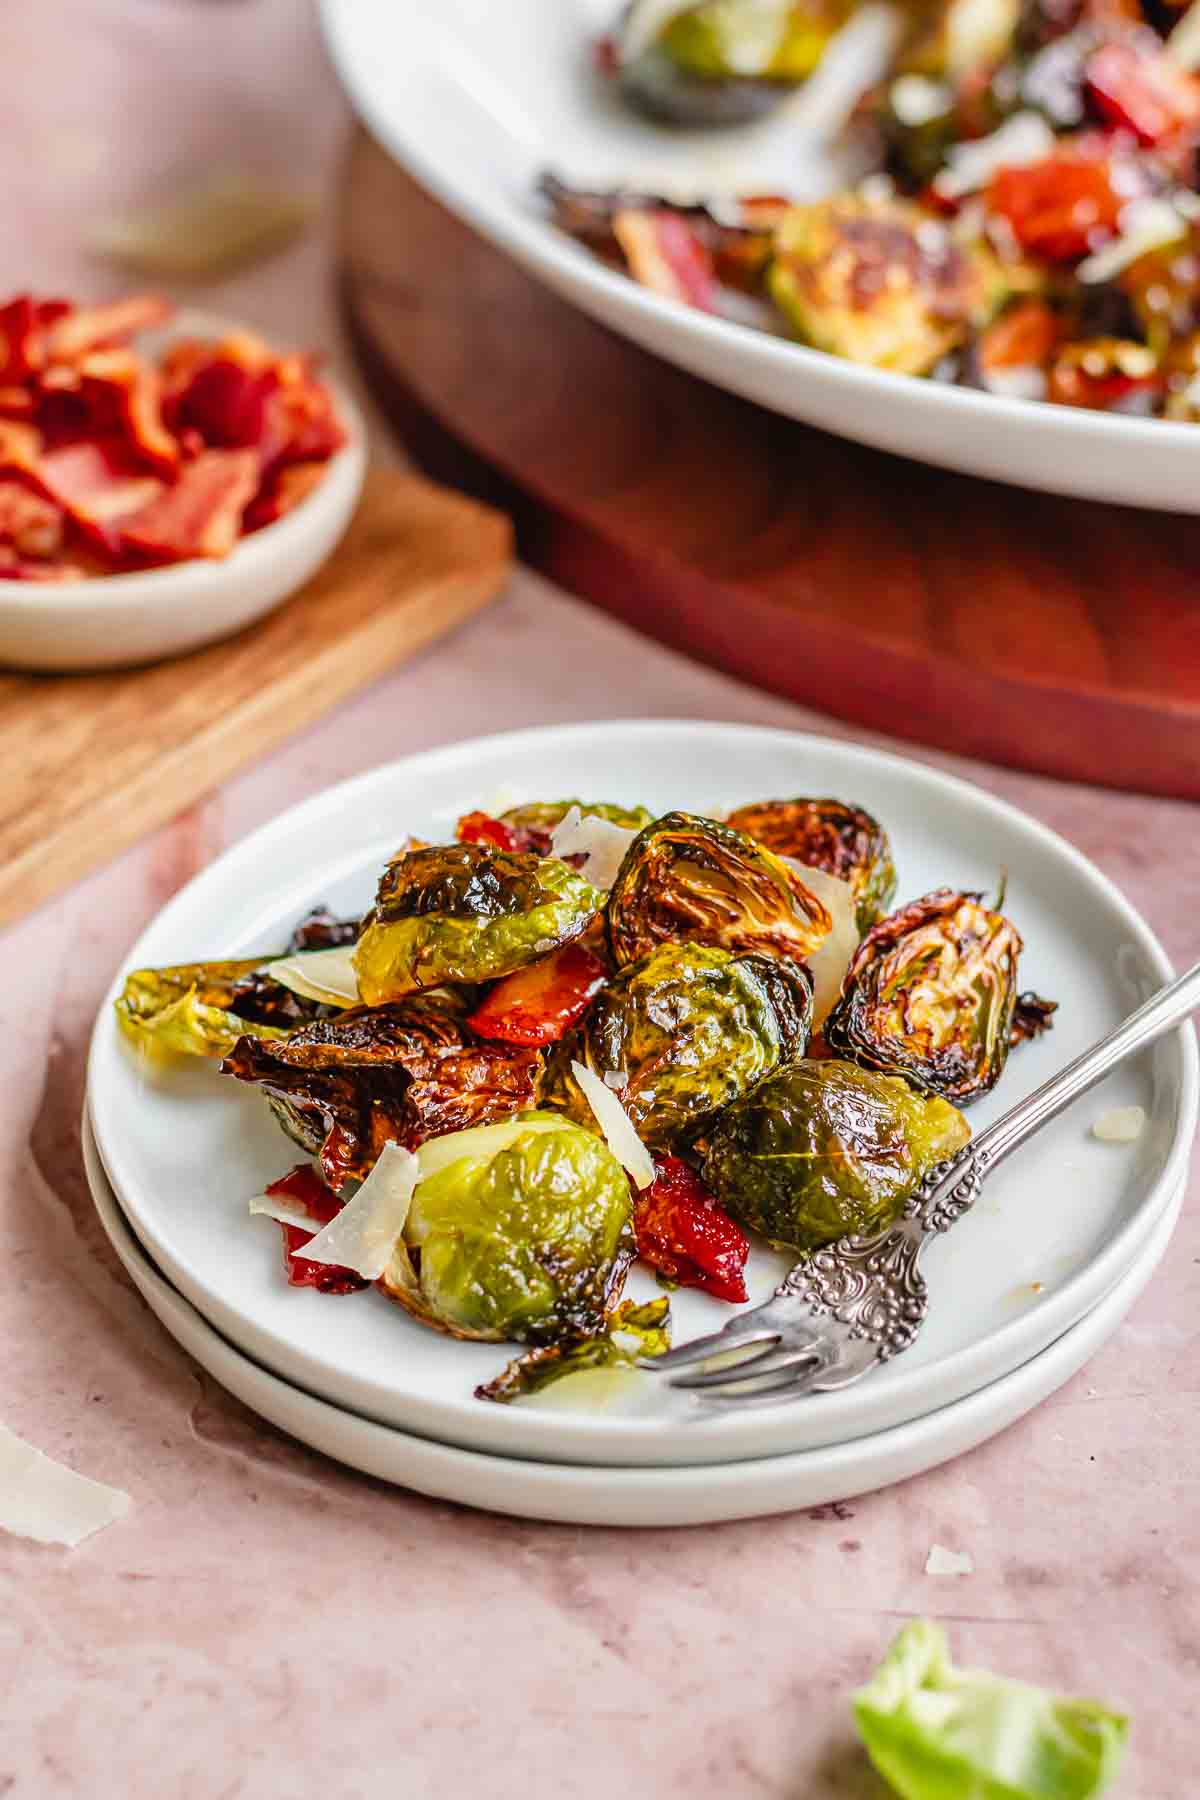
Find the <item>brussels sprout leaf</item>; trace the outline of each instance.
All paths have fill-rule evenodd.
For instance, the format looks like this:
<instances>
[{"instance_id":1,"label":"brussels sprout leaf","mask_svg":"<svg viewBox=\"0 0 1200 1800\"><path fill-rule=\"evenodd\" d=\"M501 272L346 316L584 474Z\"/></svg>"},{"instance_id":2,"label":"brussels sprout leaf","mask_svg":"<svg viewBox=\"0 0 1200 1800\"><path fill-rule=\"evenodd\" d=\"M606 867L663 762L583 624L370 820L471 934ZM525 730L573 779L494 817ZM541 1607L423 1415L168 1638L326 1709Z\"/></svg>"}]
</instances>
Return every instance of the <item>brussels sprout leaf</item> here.
<instances>
[{"instance_id":1,"label":"brussels sprout leaf","mask_svg":"<svg viewBox=\"0 0 1200 1800\"><path fill-rule=\"evenodd\" d=\"M563 1378L586 1370L634 1368L639 1358L661 1355L670 1347L669 1297L665 1295L644 1304L626 1300L610 1314L607 1330L602 1334L570 1343L558 1344L534 1350L512 1360L496 1378L476 1389L476 1398L506 1403L536 1394Z\"/></svg>"},{"instance_id":2,"label":"brussels sprout leaf","mask_svg":"<svg viewBox=\"0 0 1200 1800\"><path fill-rule=\"evenodd\" d=\"M931 1620L915 1620L901 1631L873 1678L852 1697L855 1718L872 1763L903 1800L1086 1800L1101 1793L1115 1774L1127 1733L1127 1719L1093 1702L1057 1697L1036 1686L953 1665L944 1631Z\"/></svg>"}]
</instances>

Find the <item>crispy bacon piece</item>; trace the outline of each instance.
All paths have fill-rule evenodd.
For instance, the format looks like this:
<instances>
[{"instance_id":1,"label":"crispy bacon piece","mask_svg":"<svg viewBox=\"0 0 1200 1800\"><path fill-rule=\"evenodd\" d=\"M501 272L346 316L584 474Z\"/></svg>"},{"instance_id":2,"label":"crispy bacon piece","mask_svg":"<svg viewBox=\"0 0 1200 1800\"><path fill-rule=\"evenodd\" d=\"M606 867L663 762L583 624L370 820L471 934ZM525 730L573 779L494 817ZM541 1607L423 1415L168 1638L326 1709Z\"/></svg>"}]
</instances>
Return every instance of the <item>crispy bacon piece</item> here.
<instances>
[{"instance_id":1,"label":"crispy bacon piece","mask_svg":"<svg viewBox=\"0 0 1200 1800\"><path fill-rule=\"evenodd\" d=\"M284 466L263 486L247 510L243 528L248 532L256 530L285 516L299 505L318 486L326 471L327 463L321 459Z\"/></svg>"},{"instance_id":2,"label":"crispy bacon piece","mask_svg":"<svg viewBox=\"0 0 1200 1800\"><path fill-rule=\"evenodd\" d=\"M81 564L58 560L29 560L18 555L16 551L4 544L0 544L0 580L21 581L44 583L71 581L83 579L91 572Z\"/></svg>"},{"instance_id":3,"label":"crispy bacon piece","mask_svg":"<svg viewBox=\"0 0 1200 1800\"><path fill-rule=\"evenodd\" d=\"M106 409L115 427L124 429L133 450L157 468L171 473L180 461L180 444L167 429L161 412L161 382L156 370L129 348L93 351L79 361L78 369L82 402L93 418Z\"/></svg>"},{"instance_id":4,"label":"crispy bacon piece","mask_svg":"<svg viewBox=\"0 0 1200 1800\"><path fill-rule=\"evenodd\" d=\"M142 331L165 323L173 315L173 306L161 297L150 295L133 295L117 301L82 309L71 309L43 328L43 353L45 362L73 362L93 349L124 343Z\"/></svg>"},{"instance_id":5,"label":"crispy bacon piece","mask_svg":"<svg viewBox=\"0 0 1200 1800\"><path fill-rule=\"evenodd\" d=\"M197 557L218 558L231 553L239 537L243 512L257 489L259 472L255 454L249 450L207 450L183 466L177 482L159 492L132 517L125 520L122 532L123 546L159 561L181 561Z\"/></svg>"},{"instance_id":6,"label":"crispy bacon piece","mask_svg":"<svg viewBox=\"0 0 1200 1800\"><path fill-rule=\"evenodd\" d=\"M749 1239L722 1209L689 1165L672 1156L656 1159L656 1177L652 1185L635 1197L634 1226L638 1255L669 1278L737 1305L748 1298L743 1272L749 1251Z\"/></svg>"},{"instance_id":7,"label":"crispy bacon piece","mask_svg":"<svg viewBox=\"0 0 1200 1800\"><path fill-rule=\"evenodd\" d=\"M1005 217L1019 246L1028 253L1055 261L1072 261L1085 255L1097 243L1117 230L1120 211L1130 196L1115 179L1112 156L1099 151L1089 142L1064 147L1035 164L1001 167L993 176L986 193L987 210Z\"/></svg>"},{"instance_id":8,"label":"crispy bacon piece","mask_svg":"<svg viewBox=\"0 0 1200 1800\"><path fill-rule=\"evenodd\" d=\"M536 1047L558 1041L583 1015L607 980L607 971L602 961L574 942L498 981L467 1022L483 1038Z\"/></svg>"},{"instance_id":9,"label":"crispy bacon piece","mask_svg":"<svg viewBox=\"0 0 1200 1800\"><path fill-rule=\"evenodd\" d=\"M1108 123L1132 133L1142 146L1156 146L1180 132L1200 126L1200 81L1172 60L1154 33L1135 33L1101 44L1088 58L1085 68L1085 89L1094 108Z\"/></svg>"},{"instance_id":10,"label":"crispy bacon piece","mask_svg":"<svg viewBox=\"0 0 1200 1800\"><path fill-rule=\"evenodd\" d=\"M666 209L652 210L619 210L612 220L613 233L635 281L656 292L702 310L714 311L715 272L711 253L693 226L680 213Z\"/></svg>"},{"instance_id":11,"label":"crispy bacon piece","mask_svg":"<svg viewBox=\"0 0 1200 1800\"><path fill-rule=\"evenodd\" d=\"M87 537L112 554L118 554L121 546L120 522L150 504L163 492L163 482L129 457L119 439L96 442L84 441L59 448L39 456L31 476L38 489L69 517Z\"/></svg>"},{"instance_id":12,"label":"crispy bacon piece","mask_svg":"<svg viewBox=\"0 0 1200 1800\"><path fill-rule=\"evenodd\" d=\"M281 1223L285 1270L289 1284L298 1287L312 1287L325 1294L345 1294L364 1290L371 1284L356 1272L340 1265L316 1263L299 1256L297 1252L309 1244L320 1228L336 1217L343 1204L308 1164L299 1164L284 1177L268 1186L266 1194L291 1202L310 1214L314 1222L313 1232Z\"/></svg>"},{"instance_id":13,"label":"crispy bacon piece","mask_svg":"<svg viewBox=\"0 0 1200 1800\"><path fill-rule=\"evenodd\" d=\"M20 386L0 386L0 418L15 420L31 420L35 412L35 399L32 393Z\"/></svg>"},{"instance_id":14,"label":"crispy bacon piece","mask_svg":"<svg viewBox=\"0 0 1200 1800\"><path fill-rule=\"evenodd\" d=\"M38 301L29 295L18 295L0 309L0 383L6 384L24 381L42 367L46 359L45 336L48 330L72 311L70 303L57 300Z\"/></svg>"},{"instance_id":15,"label":"crispy bacon piece","mask_svg":"<svg viewBox=\"0 0 1200 1800\"><path fill-rule=\"evenodd\" d=\"M984 373L1000 369L1043 367L1063 336L1063 325L1057 314L1044 301L1030 299L1017 302L983 332L978 342L978 355L980 366Z\"/></svg>"},{"instance_id":16,"label":"crispy bacon piece","mask_svg":"<svg viewBox=\"0 0 1200 1800\"><path fill-rule=\"evenodd\" d=\"M34 492L22 482L14 479L0 479L0 542L22 557L43 558L57 557L63 548L63 516L61 510L46 498Z\"/></svg>"}]
</instances>

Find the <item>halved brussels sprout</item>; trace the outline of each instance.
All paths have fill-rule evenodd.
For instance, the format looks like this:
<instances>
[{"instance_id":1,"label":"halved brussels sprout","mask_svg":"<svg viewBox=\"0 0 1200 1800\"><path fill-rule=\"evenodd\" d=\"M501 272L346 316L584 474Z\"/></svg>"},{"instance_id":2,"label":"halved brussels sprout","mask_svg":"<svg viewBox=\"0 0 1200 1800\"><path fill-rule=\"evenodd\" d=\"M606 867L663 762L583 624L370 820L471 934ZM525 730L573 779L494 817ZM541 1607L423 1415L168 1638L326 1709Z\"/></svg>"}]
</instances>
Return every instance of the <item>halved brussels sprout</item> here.
<instances>
[{"instance_id":1,"label":"halved brussels sprout","mask_svg":"<svg viewBox=\"0 0 1200 1800\"><path fill-rule=\"evenodd\" d=\"M957 1110L941 1098L919 1095L901 1078L881 1075L848 1062L803 1060L783 1066L722 1113L713 1132L703 1168L704 1178L722 1205L743 1225L758 1231L780 1248L807 1252L847 1234L871 1234L890 1225L927 1172L970 1140L970 1128Z\"/></svg>"},{"instance_id":2,"label":"halved brussels sprout","mask_svg":"<svg viewBox=\"0 0 1200 1800\"><path fill-rule=\"evenodd\" d=\"M630 103L657 120L688 126L713 127L740 123L761 116L791 89L812 75L831 39L852 10L848 0L695 0L689 5L684 0L649 43L634 46L620 63L621 90ZM629 10L636 21L637 5Z\"/></svg>"},{"instance_id":3,"label":"halved brussels sprout","mask_svg":"<svg viewBox=\"0 0 1200 1800\"><path fill-rule=\"evenodd\" d=\"M355 1008L268 1042L253 1034L240 1039L222 1065L222 1072L262 1087L280 1125L291 1138L320 1159L325 1179L336 1189L350 1179L365 1179L389 1138L411 1147L437 1136L505 1118L531 1104L539 1058L534 1050L506 1044L476 1044L468 1041L463 1021L474 994L432 990L380 1008Z\"/></svg>"},{"instance_id":4,"label":"halved brussels sprout","mask_svg":"<svg viewBox=\"0 0 1200 1800\"><path fill-rule=\"evenodd\" d=\"M609 1081L642 1140L649 1148L664 1151L687 1145L728 1103L781 1063L805 1053L812 1011L812 985L802 967L767 957L689 943L667 943L622 969L596 999L579 1027L551 1051L538 1093L542 1104L560 1109L585 1126L592 1124L592 1111L570 1070L573 1060L588 1066Z\"/></svg>"},{"instance_id":5,"label":"halved brussels sprout","mask_svg":"<svg viewBox=\"0 0 1200 1800\"><path fill-rule=\"evenodd\" d=\"M864 932L885 912L895 893L896 877L889 839L882 826L865 810L830 798L799 798L788 801L764 801L743 806L728 814L726 824L746 834L770 850L848 882L854 893L858 931Z\"/></svg>"},{"instance_id":6,"label":"halved brussels sprout","mask_svg":"<svg viewBox=\"0 0 1200 1800\"><path fill-rule=\"evenodd\" d=\"M259 974L265 958L257 958L143 969L130 973L114 1006L121 1032L144 1053L160 1055L179 1054L211 1057L226 1055L247 1030L268 1039L286 1034L299 1019L313 1012L286 990Z\"/></svg>"},{"instance_id":7,"label":"halved brussels sprout","mask_svg":"<svg viewBox=\"0 0 1200 1800\"><path fill-rule=\"evenodd\" d=\"M841 1000L824 1024L829 1047L867 1067L905 1076L915 1085L965 1106L988 1091L1001 1076L1009 1052L1017 995L1017 972L1022 940L1005 915L986 909L979 894L940 889L904 907L877 924L862 941L848 971Z\"/></svg>"},{"instance_id":8,"label":"halved brussels sprout","mask_svg":"<svg viewBox=\"0 0 1200 1800\"><path fill-rule=\"evenodd\" d=\"M581 801L576 798L544 802L528 802L508 809L500 815L502 822L519 831L543 834L547 845L551 835L572 807L578 807L583 817L596 817L627 829L640 830L652 821L653 815L643 806L627 807L614 803Z\"/></svg>"},{"instance_id":9,"label":"halved brussels sprout","mask_svg":"<svg viewBox=\"0 0 1200 1800\"><path fill-rule=\"evenodd\" d=\"M936 363L991 318L1008 292L1003 267L984 241L958 241L943 220L909 200L868 198L849 193L791 208L776 232L775 257L768 279L772 297L798 336L811 345L855 362L917 375L928 373Z\"/></svg>"},{"instance_id":10,"label":"halved brussels sprout","mask_svg":"<svg viewBox=\"0 0 1200 1800\"><path fill-rule=\"evenodd\" d=\"M480 844L460 843L405 852L389 864L380 883L374 908L365 921L353 959L361 994L368 1004L378 1004L448 982L476 983L506 975L578 936L603 903L603 897L575 871L556 859L501 851Z\"/></svg>"},{"instance_id":11,"label":"halved brussels sprout","mask_svg":"<svg viewBox=\"0 0 1200 1800\"><path fill-rule=\"evenodd\" d=\"M601 1334L632 1259L631 1192L626 1174L602 1138L555 1114L531 1113L500 1124L438 1141L421 1152L422 1170L402 1238L380 1282L385 1292L423 1322L457 1337L542 1343Z\"/></svg>"},{"instance_id":12,"label":"halved brussels sprout","mask_svg":"<svg viewBox=\"0 0 1200 1800\"><path fill-rule=\"evenodd\" d=\"M640 1358L662 1355L670 1348L671 1326L668 1295L643 1303L624 1301L611 1313L604 1333L574 1342L568 1341L528 1351L507 1364L498 1376L476 1388L474 1397L506 1404L537 1394L566 1377L584 1373L609 1372L627 1379Z\"/></svg>"},{"instance_id":13,"label":"halved brussels sprout","mask_svg":"<svg viewBox=\"0 0 1200 1800\"><path fill-rule=\"evenodd\" d=\"M753 839L719 822L681 812L670 812L644 829L631 845L608 897L606 916L609 947L617 967L636 961L660 943L685 941L803 961L817 949L833 927L830 913L797 873Z\"/></svg>"}]
</instances>

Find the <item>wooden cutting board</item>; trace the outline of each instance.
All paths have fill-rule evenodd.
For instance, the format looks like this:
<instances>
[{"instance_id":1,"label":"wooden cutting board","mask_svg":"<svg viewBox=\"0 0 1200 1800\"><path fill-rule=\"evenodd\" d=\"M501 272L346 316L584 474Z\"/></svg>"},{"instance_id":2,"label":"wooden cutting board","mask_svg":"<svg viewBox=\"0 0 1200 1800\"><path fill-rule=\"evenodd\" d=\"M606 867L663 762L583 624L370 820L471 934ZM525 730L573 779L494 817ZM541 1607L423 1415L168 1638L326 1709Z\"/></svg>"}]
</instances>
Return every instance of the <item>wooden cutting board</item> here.
<instances>
[{"instance_id":1,"label":"wooden cutting board","mask_svg":"<svg viewBox=\"0 0 1200 1800\"><path fill-rule=\"evenodd\" d=\"M832 714L926 745L1105 785L1200 799L1200 520L1045 496L949 473L855 445L759 409L668 365L588 320L434 202L378 147L361 134L347 162L340 214L346 298L374 396L389 408L423 467L511 510L524 558L580 595L682 651Z\"/></svg>"},{"instance_id":2,"label":"wooden cutting board","mask_svg":"<svg viewBox=\"0 0 1200 1800\"><path fill-rule=\"evenodd\" d=\"M0 673L0 925L6 924L174 816L179 810L486 605L501 589L512 564L511 528L500 513L406 473L374 470L345 539L321 572L283 607L229 641L141 670L58 676Z\"/></svg>"}]
</instances>

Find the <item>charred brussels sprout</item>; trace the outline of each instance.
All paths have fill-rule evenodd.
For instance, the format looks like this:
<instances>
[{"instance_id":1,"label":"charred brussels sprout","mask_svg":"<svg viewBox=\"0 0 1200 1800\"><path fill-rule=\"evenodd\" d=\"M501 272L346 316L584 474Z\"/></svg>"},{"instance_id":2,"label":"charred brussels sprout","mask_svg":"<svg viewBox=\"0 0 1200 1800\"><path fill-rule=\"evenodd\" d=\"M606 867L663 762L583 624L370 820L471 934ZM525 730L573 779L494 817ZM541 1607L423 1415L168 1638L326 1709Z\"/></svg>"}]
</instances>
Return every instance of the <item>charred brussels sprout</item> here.
<instances>
[{"instance_id":1,"label":"charred brussels sprout","mask_svg":"<svg viewBox=\"0 0 1200 1800\"><path fill-rule=\"evenodd\" d=\"M566 1377L582 1375L601 1378L602 1388L628 1379L640 1359L664 1354L670 1347L671 1324L667 1295L644 1303L624 1300L609 1317L604 1334L533 1349L510 1362L496 1378L475 1388L475 1397L504 1404L536 1395ZM589 1399L596 1397L595 1384L586 1389Z\"/></svg>"},{"instance_id":2,"label":"charred brussels sprout","mask_svg":"<svg viewBox=\"0 0 1200 1800\"><path fill-rule=\"evenodd\" d=\"M381 1281L386 1292L422 1321L459 1337L541 1343L602 1333L633 1254L630 1181L602 1138L558 1116L533 1113L506 1122L437 1140L421 1149L421 1173L401 1240Z\"/></svg>"},{"instance_id":3,"label":"charred brussels sprout","mask_svg":"<svg viewBox=\"0 0 1200 1800\"><path fill-rule=\"evenodd\" d=\"M800 798L789 801L766 801L744 806L729 814L725 822L776 853L846 881L853 891L858 929L864 933L885 912L895 893L896 877L888 834L867 811L830 798Z\"/></svg>"},{"instance_id":4,"label":"charred brussels sprout","mask_svg":"<svg viewBox=\"0 0 1200 1800\"><path fill-rule=\"evenodd\" d=\"M928 1171L968 1142L971 1130L955 1108L939 1098L919 1095L902 1079L878 1074L847 1062L803 1060L778 1069L720 1115L702 1170L709 1187L732 1216L779 1247L806 1252L848 1234L869 1234L887 1227Z\"/></svg>"},{"instance_id":5,"label":"charred brussels sprout","mask_svg":"<svg viewBox=\"0 0 1200 1800\"><path fill-rule=\"evenodd\" d=\"M578 807L583 817L596 817L626 829L640 830L652 821L652 815L646 808L639 806L628 808L613 803L580 801L576 798L554 801L525 803L507 810L500 815L502 822L517 830L544 834L547 843L554 830L572 807Z\"/></svg>"},{"instance_id":6,"label":"charred brussels sprout","mask_svg":"<svg viewBox=\"0 0 1200 1800\"><path fill-rule=\"evenodd\" d=\"M609 896L606 915L609 946L618 968L638 959L662 942L681 941L802 960L811 956L832 930L832 917L822 903L776 855L742 833L716 821L674 811L651 824L631 844Z\"/></svg>"},{"instance_id":7,"label":"charred brussels sprout","mask_svg":"<svg viewBox=\"0 0 1200 1800\"><path fill-rule=\"evenodd\" d=\"M845 194L790 209L777 230L769 285L772 296L799 338L815 347L859 363L916 375L924 374L965 339L970 329L985 326L1006 296L1007 283L996 255L981 241L958 242L944 222L911 201Z\"/></svg>"},{"instance_id":8,"label":"charred brussels sprout","mask_svg":"<svg viewBox=\"0 0 1200 1800\"><path fill-rule=\"evenodd\" d=\"M831 1048L864 1066L906 1076L914 1085L964 1106L988 1091L1000 1077L1010 1049L1021 938L1006 916L985 908L980 895L942 888L902 908L879 923L863 939L847 973L842 999L826 1021L825 1034Z\"/></svg>"},{"instance_id":9,"label":"charred brussels sprout","mask_svg":"<svg viewBox=\"0 0 1200 1800\"><path fill-rule=\"evenodd\" d=\"M360 993L370 1005L400 998L411 992L449 982L474 983L506 975L578 936L604 900L582 876L557 859L505 852L481 844L461 843L406 852L390 864L380 883L374 909L365 920L354 958Z\"/></svg>"},{"instance_id":10,"label":"charred brussels sprout","mask_svg":"<svg viewBox=\"0 0 1200 1800\"><path fill-rule=\"evenodd\" d=\"M591 1109L570 1071L574 1060L621 1084L614 1088L644 1143L662 1152L687 1145L721 1110L766 1073L806 1050L811 1018L811 983L802 968L766 957L685 943L662 945L621 971L596 999L580 1027L553 1050L542 1080L541 1103L559 1108L585 1126L594 1123Z\"/></svg>"},{"instance_id":11,"label":"charred brussels sprout","mask_svg":"<svg viewBox=\"0 0 1200 1800\"><path fill-rule=\"evenodd\" d=\"M632 5L626 18L626 55L621 56L621 90L631 104L659 121L687 126L714 127L740 123L762 115L793 87L811 76L836 30L850 14L849 0L706 0L684 5L680 6L648 43L630 37L641 8Z\"/></svg>"}]
</instances>

